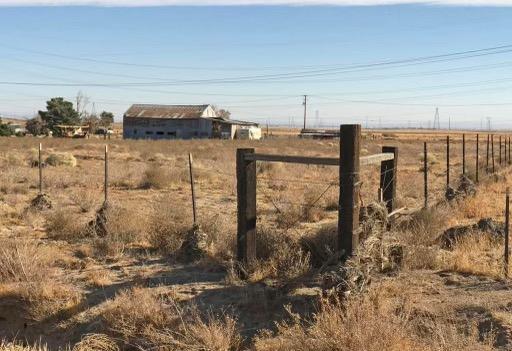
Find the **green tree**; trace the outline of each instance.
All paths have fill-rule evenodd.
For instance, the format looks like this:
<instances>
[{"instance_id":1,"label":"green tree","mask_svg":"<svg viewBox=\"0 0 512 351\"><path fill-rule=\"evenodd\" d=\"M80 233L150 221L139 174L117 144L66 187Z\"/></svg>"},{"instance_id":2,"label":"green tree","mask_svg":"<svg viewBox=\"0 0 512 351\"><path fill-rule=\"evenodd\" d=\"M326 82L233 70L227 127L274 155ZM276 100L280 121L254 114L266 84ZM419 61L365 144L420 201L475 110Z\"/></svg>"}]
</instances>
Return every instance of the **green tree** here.
<instances>
[{"instance_id":1,"label":"green tree","mask_svg":"<svg viewBox=\"0 0 512 351\"><path fill-rule=\"evenodd\" d=\"M0 118L0 136L9 136L13 135L13 132L9 125L7 124L2 123L2 121Z\"/></svg>"},{"instance_id":2,"label":"green tree","mask_svg":"<svg viewBox=\"0 0 512 351\"><path fill-rule=\"evenodd\" d=\"M73 103L65 100L61 97L55 97L48 101L47 102L47 111L39 111L39 114L42 120L46 125L54 134L59 135L60 130L55 126L60 125L79 125L81 121L79 114L74 108Z\"/></svg>"},{"instance_id":3,"label":"green tree","mask_svg":"<svg viewBox=\"0 0 512 351\"><path fill-rule=\"evenodd\" d=\"M41 135L47 133L47 129L45 124L40 117L34 117L26 122L26 126L25 127L29 133L35 136Z\"/></svg>"},{"instance_id":4,"label":"green tree","mask_svg":"<svg viewBox=\"0 0 512 351\"><path fill-rule=\"evenodd\" d=\"M112 112L103 111L100 115L101 125L105 127L107 127L111 126L114 122L114 115Z\"/></svg>"}]
</instances>

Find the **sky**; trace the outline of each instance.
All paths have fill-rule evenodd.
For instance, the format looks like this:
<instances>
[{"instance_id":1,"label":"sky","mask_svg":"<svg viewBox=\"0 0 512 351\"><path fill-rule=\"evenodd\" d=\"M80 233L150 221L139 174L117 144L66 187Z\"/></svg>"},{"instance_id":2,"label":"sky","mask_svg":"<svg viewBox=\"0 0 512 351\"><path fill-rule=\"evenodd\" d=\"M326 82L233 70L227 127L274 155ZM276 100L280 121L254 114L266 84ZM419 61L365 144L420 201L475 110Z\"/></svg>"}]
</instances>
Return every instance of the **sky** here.
<instances>
[{"instance_id":1,"label":"sky","mask_svg":"<svg viewBox=\"0 0 512 351\"><path fill-rule=\"evenodd\" d=\"M336 126L342 123L359 123L369 127L428 127L433 125L435 112L438 107L441 127L464 128L486 128L489 119L493 128L512 128L512 5L512 1L464 1L460 0L405 3L398 1L354 0L297 1L287 0L158 0L62 1L0 0L0 115L31 118L52 97L61 96L73 101L79 91L89 96L89 112L113 111L118 121L132 103L165 104L213 104L232 111L232 118L273 124L302 126L303 120L303 95L307 95L308 127Z\"/></svg>"}]
</instances>

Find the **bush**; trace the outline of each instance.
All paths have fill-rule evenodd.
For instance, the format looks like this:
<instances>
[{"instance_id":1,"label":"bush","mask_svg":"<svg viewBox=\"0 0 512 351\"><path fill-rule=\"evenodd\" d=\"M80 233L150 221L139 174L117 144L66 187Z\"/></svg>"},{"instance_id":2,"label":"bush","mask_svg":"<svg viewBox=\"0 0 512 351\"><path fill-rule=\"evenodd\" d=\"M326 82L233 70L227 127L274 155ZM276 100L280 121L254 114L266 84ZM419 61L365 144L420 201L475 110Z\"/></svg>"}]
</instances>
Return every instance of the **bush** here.
<instances>
[{"instance_id":1,"label":"bush","mask_svg":"<svg viewBox=\"0 0 512 351\"><path fill-rule=\"evenodd\" d=\"M171 178L169 172L161 166L153 164L144 172L143 178L141 182L140 187L144 189L161 189L165 188L171 184Z\"/></svg>"},{"instance_id":2,"label":"bush","mask_svg":"<svg viewBox=\"0 0 512 351\"><path fill-rule=\"evenodd\" d=\"M70 211L66 209L58 209L46 215L46 227L47 233L50 238L70 241L74 241L84 237L87 234L85 230L81 225L80 220L77 216Z\"/></svg>"},{"instance_id":3,"label":"bush","mask_svg":"<svg viewBox=\"0 0 512 351\"><path fill-rule=\"evenodd\" d=\"M77 161L75 157L70 153L52 153L46 158L45 162L50 165L53 166L67 166L74 167L77 165Z\"/></svg>"}]
</instances>

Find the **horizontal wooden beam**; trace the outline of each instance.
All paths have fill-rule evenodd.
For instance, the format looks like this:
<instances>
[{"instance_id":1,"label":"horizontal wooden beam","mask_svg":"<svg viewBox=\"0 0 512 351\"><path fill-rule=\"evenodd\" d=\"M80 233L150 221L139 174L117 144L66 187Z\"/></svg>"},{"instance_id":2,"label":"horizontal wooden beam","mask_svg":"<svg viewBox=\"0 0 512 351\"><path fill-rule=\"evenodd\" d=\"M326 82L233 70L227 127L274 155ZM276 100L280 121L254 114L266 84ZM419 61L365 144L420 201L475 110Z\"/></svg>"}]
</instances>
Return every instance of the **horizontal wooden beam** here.
<instances>
[{"instance_id":1,"label":"horizontal wooden beam","mask_svg":"<svg viewBox=\"0 0 512 351\"><path fill-rule=\"evenodd\" d=\"M309 164L322 165L339 166L339 158L316 157L298 156L280 155L260 154L254 153L256 154L245 154L246 160L253 161L281 162L286 163ZM362 166L374 164L378 163L382 161L391 160L395 157L393 153L381 153L378 154L360 157L360 165Z\"/></svg>"}]
</instances>

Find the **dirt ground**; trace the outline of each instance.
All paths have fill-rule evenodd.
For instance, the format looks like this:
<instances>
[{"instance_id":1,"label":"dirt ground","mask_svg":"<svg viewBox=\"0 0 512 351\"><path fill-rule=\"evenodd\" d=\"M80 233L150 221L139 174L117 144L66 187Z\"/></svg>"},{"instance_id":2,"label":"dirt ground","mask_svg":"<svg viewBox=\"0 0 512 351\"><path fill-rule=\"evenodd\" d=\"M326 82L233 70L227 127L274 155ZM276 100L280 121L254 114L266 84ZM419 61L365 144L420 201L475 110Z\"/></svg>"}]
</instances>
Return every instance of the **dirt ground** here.
<instances>
[{"instance_id":1,"label":"dirt ground","mask_svg":"<svg viewBox=\"0 0 512 351\"><path fill-rule=\"evenodd\" d=\"M154 296L166 306L190 306L202 316L233 316L241 339L239 345L218 346L202 349L264 349L253 339L265 329L279 336L277 323L291 320L290 311L312 321L333 288L326 276L340 268L331 262L315 262L323 256L304 248L304 237L313 240L322 233L335 231L337 221L338 171L336 167L262 163L258 165L258 234L267 239L258 244L262 254L258 267L245 280L238 278L235 260L236 214L235 152L238 147L252 147L263 153L336 157L340 151L337 140L301 140L279 130L272 130L272 138L260 141L193 140L189 141L147 141L16 138L0 138L0 263L4 265L0 270L0 339L30 344L42 343L52 350L74 346L88 334L106 334L122 349L150 348L159 344L138 332L147 326L131 322L117 303L128 292L135 311L138 295L142 306L151 311L137 288ZM379 239L399 242L404 248L404 257L398 268L386 269L381 248L379 265L369 273L372 287L385 291L385 299L407 305L408 321L419 318L436 321L436 328L455 325L458 333L464 336L473 324L477 330L476 346L492 337L491 348L512 350L512 301L509 294L512 284L503 277L502 263L503 242L499 240L465 242L450 250L440 247L438 239L447 228L477 223L482 217L503 221L505 190L510 184L510 168L496 160L497 175L486 176L485 168L485 135L480 136L480 183L476 194L445 203L444 196L446 184L445 134L438 132L368 131L363 134L362 155L379 153L383 146L397 146L399 150L397 205L407 213L419 212L423 204L423 142L427 140L429 151L429 200L434 212L415 227L395 225L388 234L379 234ZM180 250L193 223L188 166L188 152L193 153L199 224L207 237L206 255L195 261L182 259ZM110 235L104 236L92 225L103 202L104 144L109 144L109 203L113 205ZM51 202L51 209L37 209L30 203L38 194L37 148L40 141L43 145L43 160L54 154L62 154L76 161L64 161L43 167L43 191ZM379 164L362 169L361 202L363 206L376 202L379 184ZM462 133L451 133L451 177L453 185L457 185L462 169ZM467 172L471 179L475 174L475 133L467 133ZM419 328L418 337L425 339L433 331ZM400 216L397 222L409 224L407 216ZM144 337L144 348L136 342ZM358 263L363 267L373 259Z\"/></svg>"}]
</instances>

